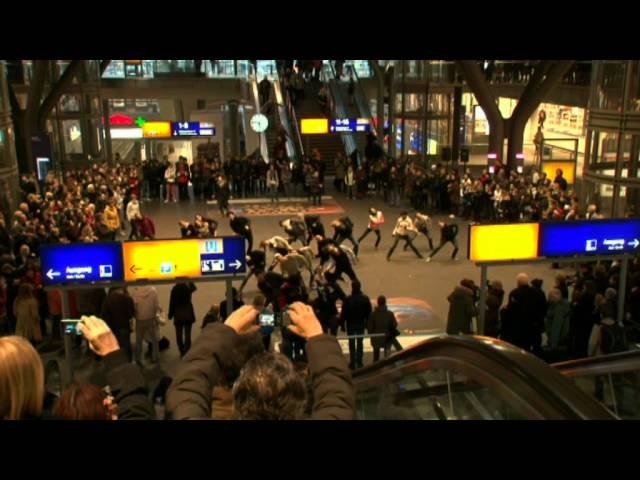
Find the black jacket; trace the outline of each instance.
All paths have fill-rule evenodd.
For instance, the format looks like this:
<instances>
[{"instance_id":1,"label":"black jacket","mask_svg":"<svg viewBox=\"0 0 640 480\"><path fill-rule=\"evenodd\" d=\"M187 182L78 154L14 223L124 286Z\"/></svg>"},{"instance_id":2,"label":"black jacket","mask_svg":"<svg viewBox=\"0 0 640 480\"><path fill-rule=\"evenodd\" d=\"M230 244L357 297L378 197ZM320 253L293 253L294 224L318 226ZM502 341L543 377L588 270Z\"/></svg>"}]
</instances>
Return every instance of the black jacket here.
<instances>
[{"instance_id":1,"label":"black jacket","mask_svg":"<svg viewBox=\"0 0 640 480\"><path fill-rule=\"evenodd\" d=\"M121 329L130 329L130 321L135 315L134 301L130 296L121 292L114 291L109 293L102 304L101 317L114 332Z\"/></svg>"},{"instance_id":2,"label":"black jacket","mask_svg":"<svg viewBox=\"0 0 640 480\"><path fill-rule=\"evenodd\" d=\"M250 260L246 263L253 269L259 272L265 270L266 266L266 253L262 250L252 250L249 254Z\"/></svg>"},{"instance_id":3,"label":"black jacket","mask_svg":"<svg viewBox=\"0 0 640 480\"><path fill-rule=\"evenodd\" d=\"M372 308L370 300L368 296L361 293L353 294L345 299L342 307L341 316L341 322L344 326L345 322L347 327L357 327L364 328L372 311Z\"/></svg>"},{"instance_id":4,"label":"black jacket","mask_svg":"<svg viewBox=\"0 0 640 480\"><path fill-rule=\"evenodd\" d=\"M125 354L121 349L104 357L104 362L106 373L107 384L110 386L115 402L118 406L118 419L123 420L154 420L156 416L153 405L150 401L146 381L139 368L135 365L129 362Z\"/></svg>"},{"instance_id":5,"label":"black jacket","mask_svg":"<svg viewBox=\"0 0 640 480\"><path fill-rule=\"evenodd\" d=\"M174 286L171 291L168 318L173 320L175 325L184 324L191 324L195 322L195 315L192 303L192 293L197 290L193 283L179 283Z\"/></svg>"},{"instance_id":6,"label":"black jacket","mask_svg":"<svg viewBox=\"0 0 640 480\"><path fill-rule=\"evenodd\" d=\"M246 336L236 334L234 330L223 324L215 323L205 327L183 359L167 393L166 406L170 418L179 420L184 419L211 418L211 410L213 387L233 381L251 355L257 353L257 348L238 348L239 342L253 340ZM355 408L355 396L350 373L345 358L335 338L329 335L319 335L308 340L306 348L313 391L313 406L311 419L353 419ZM260 342L259 336L255 338Z\"/></svg>"},{"instance_id":7,"label":"black jacket","mask_svg":"<svg viewBox=\"0 0 640 480\"><path fill-rule=\"evenodd\" d=\"M398 324L394 314L386 307L376 307L369 317L367 329L369 334L385 334L385 337L371 337L371 345L375 348L383 348L387 342L395 336Z\"/></svg>"}]
</instances>

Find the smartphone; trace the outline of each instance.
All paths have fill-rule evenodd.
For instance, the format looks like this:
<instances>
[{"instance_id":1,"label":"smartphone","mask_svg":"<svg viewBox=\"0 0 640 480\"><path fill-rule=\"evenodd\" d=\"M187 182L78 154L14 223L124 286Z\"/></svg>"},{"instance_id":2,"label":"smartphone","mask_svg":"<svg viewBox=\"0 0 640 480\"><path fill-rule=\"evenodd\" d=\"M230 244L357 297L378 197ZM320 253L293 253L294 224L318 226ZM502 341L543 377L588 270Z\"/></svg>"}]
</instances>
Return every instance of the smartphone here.
<instances>
[{"instance_id":1,"label":"smartphone","mask_svg":"<svg viewBox=\"0 0 640 480\"><path fill-rule=\"evenodd\" d=\"M73 335L83 335L78 327L81 321L80 319L64 319L60 322L64 325L64 334Z\"/></svg>"},{"instance_id":2,"label":"smartphone","mask_svg":"<svg viewBox=\"0 0 640 480\"><path fill-rule=\"evenodd\" d=\"M271 328L275 327L276 323L275 314L269 311L265 311L258 316L258 325L263 328Z\"/></svg>"}]
</instances>

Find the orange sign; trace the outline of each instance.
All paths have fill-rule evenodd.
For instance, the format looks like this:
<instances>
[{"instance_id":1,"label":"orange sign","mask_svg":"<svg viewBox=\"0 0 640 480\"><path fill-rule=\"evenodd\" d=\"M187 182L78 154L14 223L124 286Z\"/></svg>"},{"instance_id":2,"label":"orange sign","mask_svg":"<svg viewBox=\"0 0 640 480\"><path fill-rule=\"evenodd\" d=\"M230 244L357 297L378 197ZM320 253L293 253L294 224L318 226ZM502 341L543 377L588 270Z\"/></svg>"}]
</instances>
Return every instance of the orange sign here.
<instances>
[{"instance_id":1,"label":"orange sign","mask_svg":"<svg viewBox=\"0 0 640 480\"><path fill-rule=\"evenodd\" d=\"M153 121L144 123L142 127L143 133L144 138L171 138L171 123L162 121Z\"/></svg>"},{"instance_id":2,"label":"orange sign","mask_svg":"<svg viewBox=\"0 0 640 480\"><path fill-rule=\"evenodd\" d=\"M556 177L556 170L558 169L562 170L564 179L571 185L575 183L575 174L576 164L575 162L549 161L542 161L542 171L546 173L548 178L553 182Z\"/></svg>"},{"instance_id":3,"label":"orange sign","mask_svg":"<svg viewBox=\"0 0 640 480\"><path fill-rule=\"evenodd\" d=\"M529 259L538 258L539 223L524 223L522 224L486 225L471 225L469 235L469 260L477 262L492 261L503 261Z\"/></svg>"},{"instance_id":4,"label":"orange sign","mask_svg":"<svg viewBox=\"0 0 640 480\"><path fill-rule=\"evenodd\" d=\"M141 279L155 280L172 279L178 277L201 277L200 250L201 241L197 239L192 240L175 240L128 242L123 242L123 254L125 269L125 281L133 281Z\"/></svg>"},{"instance_id":5,"label":"orange sign","mask_svg":"<svg viewBox=\"0 0 640 480\"><path fill-rule=\"evenodd\" d=\"M327 118L302 118L301 121L301 134L327 134L329 131L329 123Z\"/></svg>"}]
</instances>

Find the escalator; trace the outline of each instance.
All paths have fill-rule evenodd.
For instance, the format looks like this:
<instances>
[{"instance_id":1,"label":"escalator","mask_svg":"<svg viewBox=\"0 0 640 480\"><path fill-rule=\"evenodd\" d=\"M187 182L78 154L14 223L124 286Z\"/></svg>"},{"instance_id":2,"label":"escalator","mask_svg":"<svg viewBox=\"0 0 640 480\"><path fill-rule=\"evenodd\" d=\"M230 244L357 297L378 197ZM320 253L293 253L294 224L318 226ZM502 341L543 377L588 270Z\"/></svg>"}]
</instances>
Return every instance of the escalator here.
<instances>
[{"instance_id":1,"label":"escalator","mask_svg":"<svg viewBox=\"0 0 640 480\"><path fill-rule=\"evenodd\" d=\"M558 367L552 367L530 354L499 340L484 337L443 335L431 338L384 360L356 371L353 375L356 397L357 418L368 420L431 420L481 420L498 419L502 420L543 419L617 419L616 415L566 377Z\"/></svg>"},{"instance_id":2,"label":"escalator","mask_svg":"<svg viewBox=\"0 0 640 480\"><path fill-rule=\"evenodd\" d=\"M552 365L555 369L574 382L581 390L595 398L621 419L640 420L640 351L632 351L569 361Z\"/></svg>"}]
</instances>

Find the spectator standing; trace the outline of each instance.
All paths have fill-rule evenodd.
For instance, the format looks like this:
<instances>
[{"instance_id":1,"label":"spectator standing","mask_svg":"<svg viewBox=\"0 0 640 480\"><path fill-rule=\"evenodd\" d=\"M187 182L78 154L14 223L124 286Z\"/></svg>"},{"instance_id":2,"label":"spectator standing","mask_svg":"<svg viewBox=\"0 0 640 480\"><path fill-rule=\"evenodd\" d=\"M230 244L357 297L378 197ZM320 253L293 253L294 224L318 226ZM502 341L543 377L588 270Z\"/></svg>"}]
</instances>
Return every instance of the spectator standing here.
<instances>
[{"instance_id":1,"label":"spectator standing","mask_svg":"<svg viewBox=\"0 0 640 480\"><path fill-rule=\"evenodd\" d=\"M477 310L475 306L475 286L472 280L465 279L461 281L460 285L455 287L453 292L448 296L449 308L447 327L446 332L451 335L468 334L472 334L472 319L477 314Z\"/></svg>"},{"instance_id":2,"label":"spectator standing","mask_svg":"<svg viewBox=\"0 0 640 480\"><path fill-rule=\"evenodd\" d=\"M393 312L389 311L387 307L386 297L380 295L377 300L377 306L370 315L367 328L368 332L371 336L370 340L373 351L373 362L378 361L380 356L380 350L382 347L384 354L384 358L388 357L390 348L399 332L397 331L398 323Z\"/></svg>"},{"instance_id":3,"label":"spectator standing","mask_svg":"<svg viewBox=\"0 0 640 480\"><path fill-rule=\"evenodd\" d=\"M193 323L195 323L195 314L192 302L192 295L196 290L196 286L190 282L188 283L178 283L171 290L168 316L169 320L173 320L176 332L176 340L181 357L184 357L191 347L191 332Z\"/></svg>"},{"instance_id":4,"label":"spectator standing","mask_svg":"<svg viewBox=\"0 0 640 480\"><path fill-rule=\"evenodd\" d=\"M126 355L130 363L132 359L132 353L130 336L131 332L131 321L135 315L135 309L134 302L124 287L112 287L103 302L100 317L114 334L119 345Z\"/></svg>"},{"instance_id":5,"label":"spectator standing","mask_svg":"<svg viewBox=\"0 0 640 480\"><path fill-rule=\"evenodd\" d=\"M347 335L359 338L349 338L350 366L351 369L361 368L363 365L363 338L368 320L372 309L369 297L362 292L360 282L356 280L352 282L352 294L343 302L341 314L341 324L346 327Z\"/></svg>"}]
</instances>

